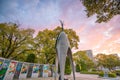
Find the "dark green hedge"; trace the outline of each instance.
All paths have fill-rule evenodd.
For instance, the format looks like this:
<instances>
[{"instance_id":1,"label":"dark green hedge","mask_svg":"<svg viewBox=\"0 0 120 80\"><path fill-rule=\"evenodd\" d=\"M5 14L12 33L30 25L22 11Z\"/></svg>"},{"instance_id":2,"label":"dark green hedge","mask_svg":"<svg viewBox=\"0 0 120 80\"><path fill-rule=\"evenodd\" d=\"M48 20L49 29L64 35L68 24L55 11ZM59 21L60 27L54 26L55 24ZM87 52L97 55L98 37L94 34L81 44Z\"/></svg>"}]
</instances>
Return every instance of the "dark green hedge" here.
<instances>
[{"instance_id":1,"label":"dark green hedge","mask_svg":"<svg viewBox=\"0 0 120 80\"><path fill-rule=\"evenodd\" d=\"M116 75L120 76L120 70L117 70L115 71Z\"/></svg>"},{"instance_id":2,"label":"dark green hedge","mask_svg":"<svg viewBox=\"0 0 120 80\"><path fill-rule=\"evenodd\" d=\"M112 77L113 78L117 77L115 73L110 73L112 72L108 73L108 77ZM102 72L100 73L99 74L100 77L104 77L104 73Z\"/></svg>"},{"instance_id":3,"label":"dark green hedge","mask_svg":"<svg viewBox=\"0 0 120 80\"><path fill-rule=\"evenodd\" d=\"M31 53L31 54L28 55L26 61L27 62L34 63L35 61L36 55Z\"/></svg>"},{"instance_id":4,"label":"dark green hedge","mask_svg":"<svg viewBox=\"0 0 120 80\"><path fill-rule=\"evenodd\" d=\"M65 67L65 74L67 75L71 74L71 69L70 60L67 56L66 58L66 62Z\"/></svg>"},{"instance_id":5,"label":"dark green hedge","mask_svg":"<svg viewBox=\"0 0 120 80\"><path fill-rule=\"evenodd\" d=\"M101 72L97 72L91 71L93 72L84 71L79 72L82 74L97 74L97 75Z\"/></svg>"},{"instance_id":6,"label":"dark green hedge","mask_svg":"<svg viewBox=\"0 0 120 80\"><path fill-rule=\"evenodd\" d=\"M76 64L76 72L80 72L80 68L79 64Z\"/></svg>"}]
</instances>

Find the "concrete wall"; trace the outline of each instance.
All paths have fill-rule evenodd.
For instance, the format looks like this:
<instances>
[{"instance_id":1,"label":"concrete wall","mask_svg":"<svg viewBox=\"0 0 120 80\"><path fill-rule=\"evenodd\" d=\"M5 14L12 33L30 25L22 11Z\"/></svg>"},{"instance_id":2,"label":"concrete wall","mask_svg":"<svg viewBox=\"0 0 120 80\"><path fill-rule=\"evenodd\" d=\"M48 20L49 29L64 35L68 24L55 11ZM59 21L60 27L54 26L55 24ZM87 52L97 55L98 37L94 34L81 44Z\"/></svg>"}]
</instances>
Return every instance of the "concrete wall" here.
<instances>
[{"instance_id":1,"label":"concrete wall","mask_svg":"<svg viewBox=\"0 0 120 80\"><path fill-rule=\"evenodd\" d=\"M58 78L56 79L52 77L47 77L49 78L32 78L20 79L18 80L58 80Z\"/></svg>"}]
</instances>

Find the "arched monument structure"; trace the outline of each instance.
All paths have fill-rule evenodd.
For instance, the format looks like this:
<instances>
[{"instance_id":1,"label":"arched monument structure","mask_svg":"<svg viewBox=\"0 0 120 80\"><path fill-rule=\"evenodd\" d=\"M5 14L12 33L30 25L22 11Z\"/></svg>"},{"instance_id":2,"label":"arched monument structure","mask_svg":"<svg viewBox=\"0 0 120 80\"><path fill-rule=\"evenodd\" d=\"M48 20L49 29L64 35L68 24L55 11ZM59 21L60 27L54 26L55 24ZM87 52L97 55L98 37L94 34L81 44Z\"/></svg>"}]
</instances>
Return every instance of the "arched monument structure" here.
<instances>
[{"instance_id":1,"label":"arched monument structure","mask_svg":"<svg viewBox=\"0 0 120 80\"><path fill-rule=\"evenodd\" d=\"M56 54L57 52L56 57L56 70L58 74L58 65L60 70L59 76L59 80L64 80L64 75L65 67L66 57L68 56L70 59L71 66L72 68L73 76L73 80L75 80L75 73L73 61L72 56L72 51L71 50L69 41L65 32L64 33L63 23L64 22L60 21L62 28L62 29L56 40L56 46L55 44L56 48Z\"/></svg>"}]
</instances>

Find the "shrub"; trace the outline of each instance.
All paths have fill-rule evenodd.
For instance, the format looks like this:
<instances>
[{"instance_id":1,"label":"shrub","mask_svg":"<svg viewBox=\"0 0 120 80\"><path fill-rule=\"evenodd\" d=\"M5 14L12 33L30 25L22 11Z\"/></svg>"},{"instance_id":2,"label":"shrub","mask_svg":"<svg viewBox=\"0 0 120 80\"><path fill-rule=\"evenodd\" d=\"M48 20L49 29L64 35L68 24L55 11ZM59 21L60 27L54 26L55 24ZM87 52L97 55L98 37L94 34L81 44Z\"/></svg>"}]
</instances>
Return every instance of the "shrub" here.
<instances>
[{"instance_id":1,"label":"shrub","mask_svg":"<svg viewBox=\"0 0 120 80\"><path fill-rule=\"evenodd\" d=\"M65 74L67 75L71 74L71 69L69 67L65 69Z\"/></svg>"},{"instance_id":2,"label":"shrub","mask_svg":"<svg viewBox=\"0 0 120 80\"><path fill-rule=\"evenodd\" d=\"M65 67L65 74L69 75L70 73L71 75L71 71L70 60L67 56L66 58L66 62Z\"/></svg>"},{"instance_id":3,"label":"shrub","mask_svg":"<svg viewBox=\"0 0 120 80\"><path fill-rule=\"evenodd\" d=\"M103 77L104 75L103 71L102 73L101 71L99 74L100 77Z\"/></svg>"},{"instance_id":4,"label":"shrub","mask_svg":"<svg viewBox=\"0 0 120 80\"><path fill-rule=\"evenodd\" d=\"M35 62L35 58L36 58L35 54L29 54L27 57L26 62L34 63Z\"/></svg>"},{"instance_id":5,"label":"shrub","mask_svg":"<svg viewBox=\"0 0 120 80\"><path fill-rule=\"evenodd\" d=\"M85 74L99 74L99 72L92 71L92 72L85 71L81 71L80 73Z\"/></svg>"},{"instance_id":6,"label":"shrub","mask_svg":"<svg viewBox=\"0 0 120 80\"><path fill-rule=\"evenodd\" d=\"M116 75L120 76L120 70L117 70L115 71Z\"/></svg>"},{"instance_id":7,"label":"shrub","mask_svg":"<svg viewBox=\"0 0 120 80\"><path fill-rule=\"evenodd\" d=\"M79 64L76 64L76 72L80 72L80 68Z\"/></svg>"},{"instance_id":8,"label":"shrub","mask_svg":"<svg viewBox=\"0 0 120 80\"><path fill-rule=\"evenodd\" d=\"M116 74L114 73L109 73L108 76L111 77L116 77Z\"/></svg>"},{"instance_id":9,"label":"shrub","mask_svg":"<svg viewBox=\"0 0 120 80\"><path fill-rule=\"evenodd\" d=\"M93 68L92 71L96 72L97 70Z\"/></svg>"},{"instance_id":10,"label":"shrub","mask_svg":"<svg viewBox=\"0 0 120 80\"><path fill-rule=\"evenodd\" d=\"M112 77L115 78L116 76L116 74L114 73L110 73L112 72L108 73L108 77ZM100 77L104 77L104 73L102 72L100 72L99 75Z\"/></svg>"}]
</instances>

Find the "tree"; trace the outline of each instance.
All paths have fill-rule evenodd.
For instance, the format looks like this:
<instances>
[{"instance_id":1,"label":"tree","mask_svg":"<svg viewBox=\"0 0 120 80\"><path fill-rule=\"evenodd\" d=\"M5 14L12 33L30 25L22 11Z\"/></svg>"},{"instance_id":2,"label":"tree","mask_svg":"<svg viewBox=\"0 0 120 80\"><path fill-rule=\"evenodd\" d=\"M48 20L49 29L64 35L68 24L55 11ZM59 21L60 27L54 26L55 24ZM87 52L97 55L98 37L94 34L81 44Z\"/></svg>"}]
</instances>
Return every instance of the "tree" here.
<instances>
[{"instance_id":1,"label":"tree","mask_svg":"<svg viewBox=\"0 0 120 80\"><path fill-rule=\"evenodd\" d=\"M29 54L27 57L26 62L34 63L35 62L35 58L36 58L35 54Z\"/></svg>"},{"instance_id":2,"label":"tree","mask_svg":"<svg viewBox=\"0 0 120 80\"><path fill-rule=\"evenodd\" d=\"M55 44L55 41L54 32L51 30L46 29L42 31L39 31L38 35L36 36L34 40L35 40L35 43L34 48L36 48L36 53L38 56L40 60L39 64L40 63L45 63L43 64L48 63L53 63L53 62L55 58L54 55L55 57L55 46L54 48Z\"/></svg>"},{"instance_id":3,"label":"tree","mask_svg":"<svg viewBox=\"0 0 120 80\"><path fill-rule=\"evenodd\" d=\"M76 64L76 72L80 72L80 65L78 64Z\"/></svg>"},{"instance_id":4,"label":"tree","mask_svg":"<svg viewBox=\"0 0 120 80\"><path fill-rule=\"evenodd\" d=\"M71 49L74 47L75 49L79 49L78 48L79 37L73 29L64 29L64 31L67 35L68 39L70 43ZM53 30L55 32L55 36L59 36L58 35L61 31L61 27L58 26L58 27Z\"/></svg>"},{"instance_id":5,"label":"tree","mask_svg":"<svg viewBox=\"0 0 120 80\"><path fill-rule=\"evenodd\" d=\"M105 54L97 54L96 57L95 56L98 66L100 66L107 67L107 63L106 56Z\"/></svg>"},{"instance_id":6,"label":"tree","mask_svg":"<svg viewBox=\"0 0 120 80\"><path fill-rule=\"evenodd\" d=\"M0 56L4 57L5 58L11 58L11 59L15 58L22 53L26 53L25 52L30 50L31 49L31 45L30 43L33 37L34 30L32 29L21 29L20 30L19 25L12 23L1 23L0 26L0 54L1 52Z\"/></svg>"},{"instance_id":7,"label":"tree","mask_svg":"<svg viewBox=\"0 0 120 80\"><path fill-rule=\"evenodd\" d=\"M48 63L55 63L55 58L56 54L55 47L56 39L58 35L61 31L61 28L59 27L55 28L54 30L50 30L46 29L42 31L39 31L38 35L36 36L34 40L35 42L34 48L36 49L36 53L39 57L40 61L40 63L45 63L43 64ZM72 49L73 47L78 48L79 37L77 36L76 32L71 29L65 29L64 31L67 33L69 41L70 41L71 47Z\"/></svg>"},{"instance_id":8,"label":"tree","mask_svg":"<svg viewBox=\"0 0 120 80\"><path fill-rule=\"evenodd\" d=\"M79 51L75 53L74 52L73 56L75 63L80 66L82 72L83 71L89 70L94 67L94 64L92 60L86 55L86 51ZM88 68L88 66L89 66L89 67Z\"/></svg>"},{"instance_id":9,"label":"tree","mask_svg":"<svg viewBox=\"0 0 120 80\"><path fill-rule=\"evenodd\" d=\"M96 58L98 62L98 66L102 66L108 68L110 69L108 70L112 70L114 67L119 66L119 61L120 61L118 56L113 54L106 55L104 54L98 54L96 57Z\"/></svg>"},{"instance_id":10,"label":"tree","mask_svg":"<svg viewBox=\"0 0 120 80\"><path fill-rule=\"evenodd\" d=\"M97 21L95 22L101 23L102 22L106 22L110 20L113 16L118 15L120 14L120 0L81 0L83 4L86 8L85 12L86 11L87 12L87 16L89 17L93 15L96 15L97 19Z\"/></svg>"},{"instance_id":11,"label":"tree","mask_svg":"<svg viewBox=\"0 0 120 80\"><path fill-rule=\"evenodd\" d=\"M71 66L69 57L66 57L66 61L65 68L65 74L68 74L66 75L71 74Z\"/></svg>"}]
</instances>

